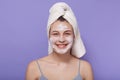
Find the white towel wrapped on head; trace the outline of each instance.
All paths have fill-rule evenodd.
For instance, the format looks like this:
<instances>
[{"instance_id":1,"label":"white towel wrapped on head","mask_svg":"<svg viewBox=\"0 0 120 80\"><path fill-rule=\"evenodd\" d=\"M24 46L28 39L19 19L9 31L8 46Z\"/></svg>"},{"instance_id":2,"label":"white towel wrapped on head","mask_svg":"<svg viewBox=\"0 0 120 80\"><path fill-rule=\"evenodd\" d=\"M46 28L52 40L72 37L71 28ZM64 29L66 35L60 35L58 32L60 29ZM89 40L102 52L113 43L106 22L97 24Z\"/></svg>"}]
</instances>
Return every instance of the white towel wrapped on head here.
<instances>
[{"instance_id":1,"label":"white towel wrapped on head","mask_svg":"<svg viewBox=\"0 0 120 80\"><path fill-rule=\"evenodd\" d=\"M49 13L50 13L47 26L47 33L49 38L49 32L51 24L55 22L59 17L63 16L63 18L64 18L72 25L75 37L74 42L72 48L71 54L76 57L79 58L83 56L86 52L84 45L81 39L79 30L75 15L74 14L71 8L66 3L62 2L57 2L59 3L56 3L50 8ZM49 46L48 47L48 53L51 54L53 50L49 41L48 39Z\"/></svg>"}]
</instances>

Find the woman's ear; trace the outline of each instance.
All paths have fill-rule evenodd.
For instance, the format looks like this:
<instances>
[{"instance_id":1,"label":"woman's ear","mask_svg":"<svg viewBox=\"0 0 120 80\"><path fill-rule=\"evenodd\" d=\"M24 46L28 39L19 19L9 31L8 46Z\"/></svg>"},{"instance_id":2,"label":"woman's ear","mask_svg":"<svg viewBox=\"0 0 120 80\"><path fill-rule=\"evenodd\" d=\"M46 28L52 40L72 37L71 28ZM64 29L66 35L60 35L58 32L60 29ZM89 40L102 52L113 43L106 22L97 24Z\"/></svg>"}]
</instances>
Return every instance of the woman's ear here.
<instances>
[{"instance_id":1,"label":"woman's ear","mask_svg":"<svg viewBox=\"0 0 120 80\"><path fill-rule=\"evenodd\" d=\"M50 38L51 32L51 25L50 27L48 37L49 38Z\"/></svg>"},{"instance_id":2,"label":"woman's ear","mask_svg":"<svg viewBox=\"0 0 120 80\"><path fill-rule=\"evenodd\" d=\"M75 35L73 35L74 40L75 39Z\"/></svg>"},{"instance_id":3,"label":"woman's ear","mask_svg":"<svg viewBox=\"0 0 120 80\"><path fill-rule=\"evenodd\" d=\"M73 32L73 40L75 40L75 34Z\"/></svg>"}]
</instances>

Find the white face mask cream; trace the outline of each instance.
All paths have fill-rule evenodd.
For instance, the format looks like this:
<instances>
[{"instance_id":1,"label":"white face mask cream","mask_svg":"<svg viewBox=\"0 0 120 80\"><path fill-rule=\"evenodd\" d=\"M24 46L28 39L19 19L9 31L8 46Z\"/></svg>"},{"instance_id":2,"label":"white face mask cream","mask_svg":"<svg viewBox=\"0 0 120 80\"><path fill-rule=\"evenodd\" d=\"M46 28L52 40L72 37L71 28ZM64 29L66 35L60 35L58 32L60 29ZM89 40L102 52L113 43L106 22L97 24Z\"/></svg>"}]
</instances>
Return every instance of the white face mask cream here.
<instances>
[{"instance_id":1,"label":"white face mask cream","mask_svg":"<svg viewBox=\"0 0 120 80\"><path fill-rule=\"evenodd\" d=\"M67 53L71 48L73 44L73 34L71 26L65 24L67 23L68 24L67 22L63 22L61 23L60 23L56 26L51 29L50 40L51 45L53 49L53 51L57 52L55 53L63 54Z\"/></svg>"}]
</instances>

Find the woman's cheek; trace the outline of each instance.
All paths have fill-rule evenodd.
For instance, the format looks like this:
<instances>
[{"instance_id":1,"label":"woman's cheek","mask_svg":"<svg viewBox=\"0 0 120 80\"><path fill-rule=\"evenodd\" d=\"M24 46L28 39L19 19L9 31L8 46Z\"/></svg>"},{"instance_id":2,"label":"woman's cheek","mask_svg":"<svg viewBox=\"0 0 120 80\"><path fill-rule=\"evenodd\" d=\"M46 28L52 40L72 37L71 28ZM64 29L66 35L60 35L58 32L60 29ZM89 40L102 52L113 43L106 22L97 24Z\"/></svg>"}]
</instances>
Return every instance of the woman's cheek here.
<instances>
[{"instance_id":1,"label":"woman's cheek","mask_svg":"<svg viewBox=\"0 0 120 80\"><path fill-rule=\"evenodd\" d=\"M66 37L66 39L69 43L73 42L73 37L69 36L71 37Z\"/></svg>"},{"instance_id":2,"label":"woman's cheek","mask_svg":"<svg viewBox=\"0 0 120 80\"><path fill-rule=\"evenodd\" d=\"M50 40L51 43L54 44L57 42L58 38L56 37L51 37Z\"/></svg>"}]
</instances>

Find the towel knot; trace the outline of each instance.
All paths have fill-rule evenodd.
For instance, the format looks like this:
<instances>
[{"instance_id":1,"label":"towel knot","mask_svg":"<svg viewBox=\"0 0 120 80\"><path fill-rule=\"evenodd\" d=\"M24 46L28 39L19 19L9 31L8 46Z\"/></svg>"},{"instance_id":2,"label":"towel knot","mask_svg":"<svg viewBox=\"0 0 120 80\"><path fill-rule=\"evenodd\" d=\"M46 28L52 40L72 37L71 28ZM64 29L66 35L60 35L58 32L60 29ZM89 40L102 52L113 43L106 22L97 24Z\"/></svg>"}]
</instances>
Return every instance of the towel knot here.
<instances>
[{"instance_id":1,"label":"towel knot","mask_svg":"<svg viewBox=\"0 0 120 80\"><path fill-rule=\"evenodd\" d=\"M52 6L49 11L51 15L52 14L55 13L53 14L58 13L62 15L60 16L64 16L66 13L66 12L70 10L69 8L70 8L68 5L62 2L60 3L58 3Z\"/></svg>"}]
</instances>

